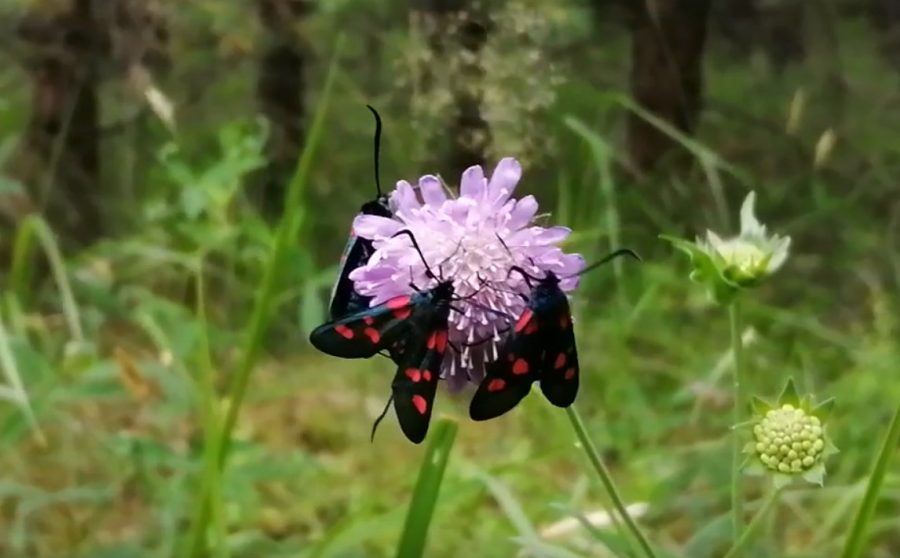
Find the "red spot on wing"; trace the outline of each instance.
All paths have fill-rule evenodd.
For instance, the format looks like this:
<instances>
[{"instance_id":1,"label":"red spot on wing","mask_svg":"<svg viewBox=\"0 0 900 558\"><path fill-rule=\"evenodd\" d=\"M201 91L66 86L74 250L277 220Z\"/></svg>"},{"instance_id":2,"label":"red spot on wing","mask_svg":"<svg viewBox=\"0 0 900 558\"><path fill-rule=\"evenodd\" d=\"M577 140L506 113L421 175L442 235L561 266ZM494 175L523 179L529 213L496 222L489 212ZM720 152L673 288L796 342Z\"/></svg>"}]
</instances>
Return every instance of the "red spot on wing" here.
<instances>
[{"instance_id":1,"label":"red spot on wing","mask_svg":"<svg viewBox=\"0 0 900 558\"><path fill-rule=\"evenodd\" d=\"M413 404L418 412L423 415L425 414L428 408L428 404L425 398L420 395L413 395L411 399L412 404Z\"/></svg>"},{"instance_id":2,"label":"red spot on wing","mask_svg":"<svg viewBox=\"0 0 900 558\"><path fill-rule=\"evenodd\" d=\"M430 382L432 379L432 375L430 371L428 370L424 370L422 374L423 379L427 382Z\"/></svg>"},{"instance_id":3,"label":"red spot on wing","mask_svg":"<svg viewBox=\"0 0 900 558\"><path fill-rule=\"evenodd\" d=\"M516 375L522 375L528 373L529 369L529 364L525 359L519 358L514 363L512 369L512 373Z\"/></svg>"},{"instance_id":4,"label":"red spot on wing","mask_svg":"<svg viewBox=\"0 0 900 558\"><path fill-rule=\"evenodd\" d=\"M487 386L487 390L490 392L494 392L502 390L506 387L506 382L501 378L495 378L490 381Z\"/></svg>"},{"instance_id":5,"label":"red spot on wing","mask_svg":"<svg viewBox=\"0 0 900 558\"><path fill-rule=\"evenodd\" d=\"M534 333L538 330L538 325L536 321L532 320L525 329L524 331L524 335L530 335Z\"/></svg>"},{"instance_id":6,"label":"red spot on wing","mask_svg":"<svg viewBox=\"0 0 900 558\"><path fill-rule=\"evenodd\" d=\"M410 297L406 295L402 295L404 296L399 296L386 301L387 308L394 310L402 308L409 306L410 301Z\"/></svg>"},{"instance_id":7,"label":"red spot on wing","mask_svg":"<svg viewBox=\"0 0 900 558\"><path fill-rule=\"evenodd\" d=\"M559 353L561 354L558 354L555 361L554 366L555 369L561 369L565 366L566 362L566 355L563 353Z\"/></svg>"},{"instance_id":8,"label":"red spot on wing","mask_svg":"<svg viewBox=\"0 0 900 558\"><path fill-rule=\"evenodd\" d=\"M528 326L533 316L533 311L530 309L525 309L516 323L514 327L515 332L520 332Z\"/></svg>"},{"instance_id":9,"label":"red spot on wing","mask_svg":"<svg viewBox=\"0 0 900 558\"><path fill-rule=\"evenodd\" d=\"M442 354L446 349L448 341L448 332L445 330L438 330L431 334L427 341L427 348L430 350L436 350L437 352Z\"/></svg>"},{"instance_id":10,"label":"red spot on wing","mask_svg":"<svg viewBox=\"0 0 900 558\"><path fill-rule=\"evenodd\" d=\"M444 353L446 349L448 342L448 330L440 330L435 333L436 340L435 341L435 348L438 353Z\"/></svg>"},{"instance_id":11,"label":"red spot on wing","mask_svg":"<svg viewBox=\"0 0 900 558\"><path fill-rule=\"evenodd\" d=\"M574 378L576 374L576 369L574 368L570 368L565 371L565 372L564 376L566 380L570 380Z\"/></svg>"},{"instance_id":12,"label":"red spot on wing","mask_svg":"<svg viewBox=\"0 0 900 558\"><path fill-rule=\"evenodd\" d=\"M379 343L380 339L380 333L375 328L369 327L364 328L364 334L370 339L373 344Z\"/></svg>"},{"instance_id":13,"label":"red spot on wing","mask_svg":"<svg viewBox=\"0 0 900 558\"><path fill-rule=\"evenodd\" d=\"M371 325L373 324L375 320L374 317L370 316L365 316L364 319L364 323L367 325Z\"/></svg>"},{"instance_id":14,"label":"red spot on wing","mask_svg":"<svg viewBox=\"0 0 900 558\"><path fill-rule=\"evenodd\" d=\"M411 307L404 307L393 310L393 313L396 318L401 320L405 319L409 317L412 311Z\"/></svg>"},{"instance_id":15,"label":"red spot on wing","mask_svg":"<svg viewBox=\"0 0 900 558\"><path fill-rule=\"evenodd\" d=\"M335 332L336 332L343 337L347 339L352 339L354 336L354 332L347 326L343 324L339 324L334 327Z\"/></svg>"},{"instance_id":16,"label":"red spot on wing","mask_svg":"<svg viewBox=\"0 0 900 558\"><path fill-rule=\"evenodd\" d=\"M421 373L418 369L410 368L405 371L405 375L410 378L413 382L419 382L421 378Z\"/></svg>"}]
</instances>

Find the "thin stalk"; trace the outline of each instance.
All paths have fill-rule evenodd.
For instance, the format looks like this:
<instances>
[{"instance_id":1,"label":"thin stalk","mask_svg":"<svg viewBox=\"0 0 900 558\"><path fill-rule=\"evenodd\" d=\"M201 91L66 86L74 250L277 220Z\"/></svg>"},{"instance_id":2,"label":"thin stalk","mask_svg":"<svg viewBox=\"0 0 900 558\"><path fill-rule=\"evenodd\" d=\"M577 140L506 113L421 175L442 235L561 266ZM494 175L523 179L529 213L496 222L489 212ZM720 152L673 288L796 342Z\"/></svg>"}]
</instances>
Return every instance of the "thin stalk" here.
<instances>
[{"instance_id":1,"label":"thin stalk","mask_svg":"<svg viewBox=\"0 0 900 558\"><path fill-rule=\"evenodd\" d=\"M417 558L423 556L430 524L439 496L441 486L451 450L454 444L458 426L455 421L448 419L441 419L434 425L429 444L423 458L415 488L409 506L402 534L397 547L396 558Z\"/></svg>"},{"instance_id":2,"label":"thin stalk","mask_svg":"<svg viewBox=\"0 0 900 558\"><path fill-rule=\"evenodd\" d=\"M872 520L879 495L893 452L900 441L900 405L894 412L892 420L870 476L865 495L855 518L843 550L841 558L857 558L861 556L866 544L868 528Z\"/></svg>"},{"instance_id":3,"label":"thin stalk","mask_svg":"<svg viewBox=\"0 0 900 558\"><path fill-rule=\"evenodd\" d=\"M775 489L770 492L768 497L741 536L723 558L735 558L741 554L763 524L765 519L771 510L778 501L781 493L781 489Z\"/></svg>"},{"instance_id":4,"label":"thin stalk","mask_svg":"<svg viewBox=\"0 0 900 558\"><path fill-rule=\"evenodd\" d=\"M638 542L643 552L647 558L656 558L651 546L629 513L596 447L591 440L575 405L572 405L566 408L566 412L577 436L588 458L599 477L617 512L633 536Z\"/></svg>"},{"instance_id":5,"label":"thin stalk","mask_svg":"<svg viewBox=\"0 0 900 558\"><path fill-rule=\"evenodd\" d=\"M746 400L744 390L742 373L743 361L743 341L741 335L741 310L739 300L735 300L729 307L729 313L731 344L734 365L733 370L733 426L741 423L743 419L743 411ZM731 503L732 507L733 541L735 545L741 539L743 527L743 495L741 479L742 448L740 437L737 431L732 431L732 438Z\"/></svg>"},{"instance_id":6,"label":"thin stalk","mask_svg":"<svg viewBox=\"0 0 900 558\"><path fill-rule=\"evenodd\" d=\"M262 348L263 339L270 323L278 280L282 270L284 258L305 218L306 212L302 202L303 194L311 172L324 127L324 120L337 72L337 65L343 42L340 36L337 41L319 101L302 151L296 169L288 187L284 204L284 214L278 225L270 256L266 263L242 346L238 365L228 391L228 406L220 428L213 441L215 457L211 465L218 469L217 475L223 471L232 441L231 436L238 419L251 374ZM205 548L205 532L210 520L211 496L208 489L201 492L199 505L196 512L193 536L189 541L188 557L203 556ZM205 472L205 476L212 476L212 472Z\"/></svg>"}]
</instances>

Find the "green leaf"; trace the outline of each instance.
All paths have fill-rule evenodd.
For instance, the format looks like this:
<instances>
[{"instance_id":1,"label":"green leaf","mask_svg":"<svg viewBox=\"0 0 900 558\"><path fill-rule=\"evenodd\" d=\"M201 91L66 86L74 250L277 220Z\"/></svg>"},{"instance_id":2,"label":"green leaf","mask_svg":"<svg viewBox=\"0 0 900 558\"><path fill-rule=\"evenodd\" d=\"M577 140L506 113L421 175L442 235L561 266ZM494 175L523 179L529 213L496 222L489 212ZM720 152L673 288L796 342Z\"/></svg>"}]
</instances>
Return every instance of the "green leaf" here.
<instances>
[{"instance_id":1,"label":"green leaf","mask_svg":"<svg viewBox=\"0 0 900 558\"><path fill-rule=\"evenodd\" d=\"M751 402L750 404L753 414L763 417L771 410L773 409L774 405L763 399L755 395L751 397Z\"/></svg>"},{"instance_id":2,"label":"green leaf","mask_svg":"<svg viewBox=\"0 0 900 558\"><path fill-rule=\"evenodd\" d=\"M441 419L434 425L429 444L425 453L408 511L402 535L396 553L397 558L413 558L423 556L429 526L433 515L450 452L453 446L458 426L456 422L450 419Z\"/></svg>"},{"instance_id":3,"label":"green leaf","mask_svg":"<svg viewBox=\"0 0 900 558\"><path fill-rule=\"evenodd\" d=\"M820 420L824 421L830 416L834 406L835 400L834 396L827 399L817 404L811 411L813 415L817 416Z\"/></svg>"},{"instance_id":4,"label":"green leaf","mask_svg":"<svg viewBox=\"0 0 900 558\"><path fill-rule=\"evenodd\" d=\"M785 474L776 472L772 476L774 486L778 491L789 485L793 482L793 476Z\"/></svg>"},{"instance_id":5,"label":"green leaf","mask_svg":"<svg viewBox=\"0 0 900 558\"><path fill-rule=\"evenodd\" d=\"M824 463L821 461L803 473L802 478L808 482L822 487L824 483L825 471Z\"/></svg>"},{"instance_id":6,"label":"green leaf","mask_svg":"<svg viewBox=\"0 0 900 558\"><path fill-rule=\"evenodd\" d=\"M844 547L841 558L857 558L861 556L865 547L868 528L872 520L886 474L894 451L900 441L900 406L895 412L880 450L876 458L863 500L857 513Z\"/></svg>"},{"instance_id":7,"label":"green leaf","mask_svg":"<svg viewBox=\"0 0 900 558\"><path fill-rule=\"evenodd\" d=\"M794 382L793 378L789 378L786 383L778 399L778 405L790 404L796 407L800 405L801 399Z\"/></svg>"}]
</instances>

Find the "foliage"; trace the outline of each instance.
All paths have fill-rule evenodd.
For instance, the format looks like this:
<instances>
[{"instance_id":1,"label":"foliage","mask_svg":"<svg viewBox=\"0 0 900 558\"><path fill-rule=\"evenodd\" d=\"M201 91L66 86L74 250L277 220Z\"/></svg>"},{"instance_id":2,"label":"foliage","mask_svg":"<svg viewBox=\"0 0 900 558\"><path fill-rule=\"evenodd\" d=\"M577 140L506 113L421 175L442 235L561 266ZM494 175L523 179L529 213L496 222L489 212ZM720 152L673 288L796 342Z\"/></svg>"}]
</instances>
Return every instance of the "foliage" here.
<instances>
[{"instance_id":1,"label":"foliage","mask_svg":"<svg viewBox=\"0 0 900 558\"><path fill-rule=\"evenodd\" d=\"M757 44L747 58L723 48L728 38L712 28L706 62L707 106L696 138L676 136L691 160L639 178L626 172L619 133L628 114L628 29L612 17L592 22L583 2L562 15L556 2L509 2L504 10L550 10L537 47L510 31L492 40L489 63L503 71L489 83L492 118L505 125L490 149L531 162L522 188L553 202L554 221L573 227L569 247L591 259L623 244L641 253L645 264L588 275L573 299L583 367L579 410L620 492L660 556L717 557L731 546L728 516L730 399L726 318L686 277L689 265L657 237L663 230L685 238L702 229L735 230L734 210L755 189L766 220L791 237L791 256L777 275L742 300L746 393L770 393L792 375L800 392L840 395L827 429L842 453L830 458L827 487L790 486L770 505L764 479L746 479L748 514L764 508L770 520L756 523L745 555L800 558L837 555L852 531L846 556L892 556L898 552L900 482L892 449L881 447L900 395L895 363L900 362L900 207L896 202L900 118L896 113L898 75L880 55L877 31L850 10L833 20L836 49L812 48L805 59L776 70ZM117 232L92 247L53 254L60 234L26 219L8 239L25 238L0 277L0 556L171 557L184 547L209 458L207 437L231 402L224 399L277 231L252 204L271 131L257 120L253 83L265 35L245 3L166 2L172 39L172 66L156 82L176 106L177 135L144 113L146 101L113 76L102 91L112 124L103 136L104 205ZM301 23L309 56L307 106L317 107L337 28L348 38L304 194L295 202L306 218L284 245L284 272L273 284L271 322L231 442L230 463L218 479L208 538L216 556L389 556L395 554L423 451L385 423L371 444L369 426L382 409L391 371L384 361L342 362L317 356L305 345L305 332L319 321L351 217L372 192L369 101L385 117L384 181L421 176L438 153L422 143L450 125L451 111L428 112L429 130L409 114L409 84L400 56L421 42L409 34L406 4L358 0L323 4ZM580 454L567 418L534 396L501 420L475 424L464 418L469 394L440 398L437 411L460 419L453 455L446 466L424 553L428 556L626 556L632 546ZM0 71L0 160L11 170L30 106L27 74L5 50ZM1 201L23 189L11 173L0 175Z\"/></svg>"}]
</instances>

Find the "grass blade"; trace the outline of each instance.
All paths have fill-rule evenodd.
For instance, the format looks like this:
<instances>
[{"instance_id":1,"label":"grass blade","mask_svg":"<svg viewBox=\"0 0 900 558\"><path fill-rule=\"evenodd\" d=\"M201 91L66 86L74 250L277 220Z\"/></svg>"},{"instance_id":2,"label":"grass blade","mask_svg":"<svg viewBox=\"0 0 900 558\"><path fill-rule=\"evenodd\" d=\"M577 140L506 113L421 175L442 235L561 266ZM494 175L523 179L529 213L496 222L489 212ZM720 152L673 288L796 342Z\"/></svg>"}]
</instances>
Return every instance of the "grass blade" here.
<instances>
[{"instance_id":1,"label":"grass blade","mask_svg":"<svg viewBox=\"0 0 900 558\"><path fill-rule=\"evenodd\" d=\"M12 264L10 272L10 282L13 294L19 303L24 305L27 298L27 290L30 285L33 271L30 261L34 236L39 240L50 265L51 271L60 294L63 313L73 340L80 343L85 341L79 311L75 301L58 245L50 228L42 218L36 215L30 215L24 218L17 231L14 243Z\"/></svg>"},{"instance_id":2,"label":"grass blade","mask_svg":"<svg viewBox=\"0 0 900 558\"><path fill-rule=\"evenodd\" d=\"M279 223L270 256L263 272L248 326L245 331L238 365L229 388L228 407L220 429L215 439L215 461L210 465L218 471L205 470L204 476L211 477L219 475L224 466L231 445L231 434L237 422L250 377L262 348L263 338L269 326L278 278L281 274L284 257L305 217L305 209L302 203L303 194L309 178L323 131L325 118L337 71L337 65L343 40L339 37L312 122L294 174L285 195L284 214ZM202 556L205 549L205 536L210 517L210 492L200 494L201 501L195 521L193 538L189 540L189 556Z\"/></svg>"},{"instance_id":3,"label":"grass blade","mask_svg":"<svg viewBox=\"0 0 900 558\"><path fill-rule=\"evenodd\" d=\"M871 522L891 457L900 440L900 406L895 411L885 439L877 458L869 480L865 494L850 531L841 558L857 558L862 555L865 546L868 527Z\"/></svg>"},{"instance_id":4,"label":"grass blade","mask_svg":"<svg viewBox=\"0 0 900 558\"><path fill-rule=\"evenodd\" d=\"M396 553L397 558L414 558L423 556L428 529L433 515L450 452L454 443L458 427L457 423L450 419L441 419L434 425L430 442L424 456L405 522L402 535Z\"/></svg>"}]
</instances>

